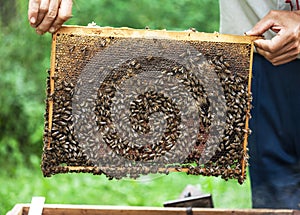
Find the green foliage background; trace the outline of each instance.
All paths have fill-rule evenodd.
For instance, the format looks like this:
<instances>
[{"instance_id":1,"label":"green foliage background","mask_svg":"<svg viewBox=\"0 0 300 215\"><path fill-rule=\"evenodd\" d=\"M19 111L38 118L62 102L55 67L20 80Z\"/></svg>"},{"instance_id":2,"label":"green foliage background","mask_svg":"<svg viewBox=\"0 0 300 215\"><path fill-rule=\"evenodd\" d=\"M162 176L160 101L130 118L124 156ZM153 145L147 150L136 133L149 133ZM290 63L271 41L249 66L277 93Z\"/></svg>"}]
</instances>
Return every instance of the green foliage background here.
<instances>
[{"instance_id":1,"label":"green foliage background","mask_svg":"<svg viewBox=\"0 0 300 215\"><path fill-rule=\"evenodd\" d=\"M219 207L249 207L249 180L244 186L239 186L235 181L226 183L219 179L188 176L180 174L151 180L146 183L137 181L117 181L109 182L105 177L85 175L60 175L47 179L43 178L39 167L42 150L43 121L45 92L45 82L50 59L51 35L47 34L42 36L37 35L29 25L27 19L27 12L28 2L23 0L0 0L0 117L0 164L1 168L0 177L0 214L4 214L16 204L22 202L30 202L32 195L45 195L48 203L101 204L150 205L161 205L165 201L176 198L182 190L188 183L197 184L210 193L216 192L220 197L215 198L215 205ZM212 0L114 0L75 0L73 8L73 18L65 24L80 25L86 25L93 21L102 26L142 28L149 27L153 29L184 30L194 27L199 31L208 32L218 31L219 15L218 1ZM220 194L229 195L234 191L239 193L233 197L224 199ZM232 203L232 199L236 198L236 203ZM84 196L81 189L85 190Z\"/></svg>"}]
</instances>

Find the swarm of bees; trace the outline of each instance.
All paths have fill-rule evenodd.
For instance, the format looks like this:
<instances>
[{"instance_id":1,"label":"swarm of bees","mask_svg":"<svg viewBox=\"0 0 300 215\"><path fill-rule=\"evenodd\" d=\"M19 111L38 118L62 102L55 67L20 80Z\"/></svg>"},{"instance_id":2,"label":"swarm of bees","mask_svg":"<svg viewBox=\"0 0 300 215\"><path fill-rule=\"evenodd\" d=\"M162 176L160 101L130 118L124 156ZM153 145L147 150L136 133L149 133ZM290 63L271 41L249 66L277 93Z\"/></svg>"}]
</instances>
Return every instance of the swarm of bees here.
<instances>
[{"instance_id":1,"label":"swarm of bees","mask_svg":"<svg viewBox=\"0 0 300 215\"><path fill-rule=\"evenodd\" d=\"M246 43L227 41L208 41L199 39L188 40L149 38L140 38L117 36L116 31L122 32L122 29L110 29L111 34L104 35L100 28L93 28L92 33L78 33L78 28L66 27L54 35L51 68L47 82L47 93L45 119L44 146L42 161L42 170L45 177L58 173L77 172L89 172L95 174L104 174L110 179L120 179L124 177L136 178L144 174L155 173L184 172L195 175L220 176L224 179L236 179L242 184L244 180L247 162L247 139L250 132L248 121L250 117L251 95L249 87L251 83L251 64L252 44L251 39Z\"/></svg>"}]
</instances>

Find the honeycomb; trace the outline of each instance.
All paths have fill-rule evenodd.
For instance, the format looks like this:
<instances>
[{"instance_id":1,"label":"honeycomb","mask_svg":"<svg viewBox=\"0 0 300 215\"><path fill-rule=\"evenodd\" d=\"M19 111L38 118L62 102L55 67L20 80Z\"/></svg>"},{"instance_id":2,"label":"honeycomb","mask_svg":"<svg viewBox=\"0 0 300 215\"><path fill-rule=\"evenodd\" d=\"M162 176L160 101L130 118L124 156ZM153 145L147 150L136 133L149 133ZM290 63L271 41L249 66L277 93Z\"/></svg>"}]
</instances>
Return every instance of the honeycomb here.
<instances>
[{"instance_id":1,"label":"honeycomb","mask_svg":"<svg viewBox=\"0 0 300 215\"><path fill-rule=\"evenodd\" d=\"M77 172L88 172L96 175L104 174L110 179L120 179L124 177L137 178L141 175L152 173L186 172L193 175L220 176L224 179L237 179L240 184L245 180L247 161L247 141L250 131L248 127L251 105L251 69L254 37L204 33L189 31L180 32L161 30L139 30L127 28L65 26L53 35L51 55L51 66L47 80L47 93L43 144L42 169L45 178L58 173Z\"/></svg>"}]
</instances>

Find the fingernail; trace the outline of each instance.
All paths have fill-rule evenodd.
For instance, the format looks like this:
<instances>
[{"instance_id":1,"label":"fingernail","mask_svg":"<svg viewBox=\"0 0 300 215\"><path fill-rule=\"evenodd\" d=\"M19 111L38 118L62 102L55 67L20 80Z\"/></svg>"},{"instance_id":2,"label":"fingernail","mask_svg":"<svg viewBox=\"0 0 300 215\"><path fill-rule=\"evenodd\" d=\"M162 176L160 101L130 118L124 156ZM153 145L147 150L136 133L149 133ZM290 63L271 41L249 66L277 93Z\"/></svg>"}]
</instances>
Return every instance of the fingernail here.
<instances>
[{"instance_id":1,"label":"fingernail","mask_svg":"<svg viewBox=\"0 0 300 215\"><path fill-rule=\"evenodd\" d=\"M35 24L36 20L33 16L32 18L31 16L30 21L32 24Z\"/></svg>"},{"instance_id":2,"label":"fingernail","mask_svg":"<svg viewBox=\"0 0 300 215\"><path fill-rule=\"evenodd\" d=\"M55 32L55 28L53 27L52 26L49 30L50 33L54 33Z\"/></svg>"},{"instance_id":3,"label":"fingernail","mask_svg":"<svg viewBox=\"0 0 300 215\"><path fill-rule=\"evenodd\" d=\"M250 35L251 33L251 31L248 31L243 34L247 35Z\"/></svg>"}]
</instances>

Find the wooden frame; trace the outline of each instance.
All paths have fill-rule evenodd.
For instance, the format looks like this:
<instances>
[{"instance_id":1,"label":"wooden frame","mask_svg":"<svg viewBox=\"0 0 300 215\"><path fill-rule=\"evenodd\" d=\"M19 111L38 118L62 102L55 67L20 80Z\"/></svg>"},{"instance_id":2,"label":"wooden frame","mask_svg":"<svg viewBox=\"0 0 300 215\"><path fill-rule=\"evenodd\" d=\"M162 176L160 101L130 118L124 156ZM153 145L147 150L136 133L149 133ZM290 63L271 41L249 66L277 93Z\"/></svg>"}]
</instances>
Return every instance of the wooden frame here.
<instances>
[{"instance_id":1,"label":"wooden frame","mask_svg":"<svg viewBox=\"0 0 300 215\"><path fill-rule=\"evenodd\" d=\"M153 207L149 207L115 206L104 206L82 205L67 205L49 204L45 204L44 206L42 215L53 215L51 214L60 215L122 215L175 215L173 214L181 215L193 214L194 215L230 215L234 214L239 215L300 215L300 211L296 210L280 209L221 209L187 208L171 208ZM18 204L6 215L27 215L30 208L30 204Z\"/></svg>"},{"instance_id":2,"label":"wooden frame","mask_svg":"<svg viewBox=\"0 0 300 215\"><path fill-rule=\"evenodd\" d=\"M244 36L228 35L216 33L211 34L209 33L195 32L191 31L181 32L161 30L141 30L126 28L97 27L65 26L53 35L53 40L51 54L51 67L49 77L47 107L44 142L44 153L51 149L52 149L51 142L53 139L51 136L51 132L53 128L54 102L51 96L55 95L55 89L57 74L61 69L59 63L60 57L64 56L65 53L57 56L58 50L58 44L60 45L62 35L67 35L74 37L79 37L84 36L92 38L116 38L137 39L168 40L184 42L208 42L212 44L227 44L227 49L229 46L228 44L237 44L247 46L246 50L248 54L242 56L246 57L247 65L243 70L248 72L247 95L251 94L252 65L253 51L254 47L252 42L258 37L248 36ZM45 176L50 176L51 174L69 172L90 172L96 174L102 174L106 167L99 167L84 165L70 165L66 164L49 167L48 163L56 160L52 158L47 158L47 153L45 153L43 157L43 171ZM243 146L241 150L243 154L239 164L242 168L237 170L233 169L223 169L227 171L223 178L233 178L232 175L240 174L239 181L240 183L244 182L247 163L247 145L249 125L250 110L251 102L249 97L247 103L248 108L245 113L245 125L239 130L245 130L245 131L241 145ZM178 168L170 167L169 169L161 168L157 169L162 173L171 171L186 172L189 174L196 174L211 175L210 170L203 168L199 168L193 173L187 168ZM69 48L70 53L77 44L73 44L73 48ZM231 59L235 64L239 64L232 59ZM236 56L240 53L232 53ZM221 173L217 173L216 175L221 175ZM65 48L65 52L68 52Z\"/></svg>"}]
</instances>

